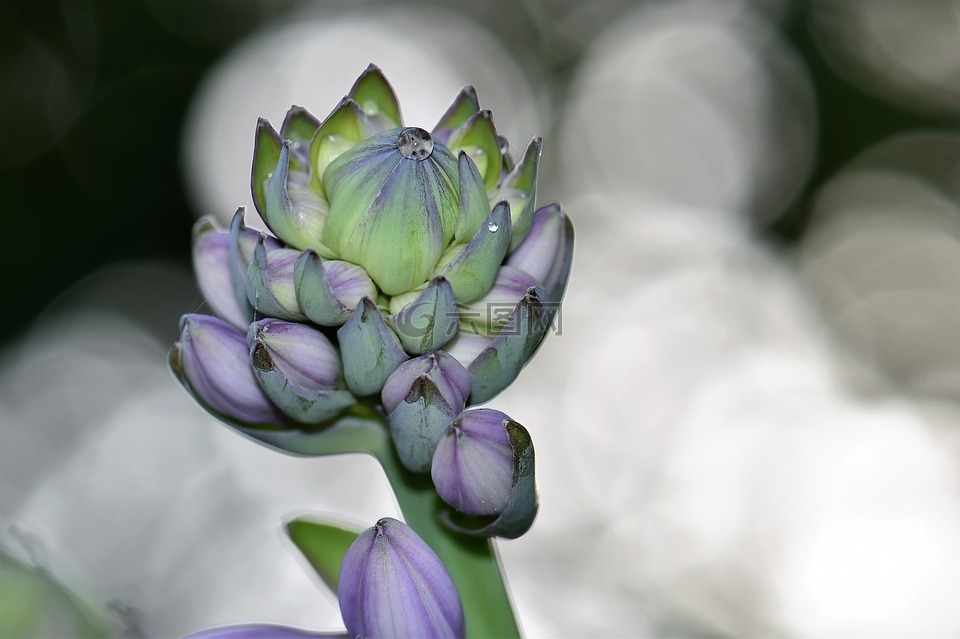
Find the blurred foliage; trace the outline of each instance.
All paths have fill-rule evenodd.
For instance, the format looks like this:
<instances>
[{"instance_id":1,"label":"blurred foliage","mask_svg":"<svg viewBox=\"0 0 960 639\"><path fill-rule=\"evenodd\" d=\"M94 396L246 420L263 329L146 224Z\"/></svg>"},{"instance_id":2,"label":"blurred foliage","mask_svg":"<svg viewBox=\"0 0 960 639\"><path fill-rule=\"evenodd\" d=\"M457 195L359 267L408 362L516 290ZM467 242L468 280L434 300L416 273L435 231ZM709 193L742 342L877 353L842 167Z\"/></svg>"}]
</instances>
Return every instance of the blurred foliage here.
<instances>
[{"instance_id":1,"label":"blurred foliage","mask_svg":"<svg viewBox=\"0 0 960 639\"><path fill-rule=\"evenodd\" d=\"M77 639L91 639L110 636L106 625L98 619L48 574L41 569L23 564L0 550L0 639L49 639L57 637L69 637Z\"/></svg>"}]
</instances>

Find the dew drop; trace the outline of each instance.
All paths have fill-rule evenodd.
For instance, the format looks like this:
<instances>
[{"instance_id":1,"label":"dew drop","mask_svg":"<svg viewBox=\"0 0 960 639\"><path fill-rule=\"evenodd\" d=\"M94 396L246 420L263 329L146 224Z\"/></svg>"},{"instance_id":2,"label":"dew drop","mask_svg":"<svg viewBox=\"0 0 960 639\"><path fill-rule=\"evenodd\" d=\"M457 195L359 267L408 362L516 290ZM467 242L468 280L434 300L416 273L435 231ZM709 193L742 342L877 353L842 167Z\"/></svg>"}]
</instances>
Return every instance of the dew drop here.
<instances>
[{"instance_id":1,"label":"dew drop","mask_svg":"<svg viewBox=\"0 0 960 639\"><path fill-rule=\"evenodd\" d=\"M269 172L266 177L269 179L273 177L273 172Z\"/></svg>"},{"instance_id":2,"label":"dew drop","mask_svg":"<svg viewBox=\"0 0 960 639\"><path fill-rule=\"evenodd\" d=\"M429 133L423 129L412 127L407 128L400 132L397 141L397 147L403 157L420 161L427 159L432 153L434 143Z\"/></svg>"},{"instance_id":3,"label":"dew drop","mask_svg":"<svg viewBox=\"0 0 960 639\"><path fill-rule=\"evenodd\" d=\"M489 230L492 234L493 233L497 232L499 227L496 223L492 222L488 224L488 232Z\"/></svg>"}]
</instances>

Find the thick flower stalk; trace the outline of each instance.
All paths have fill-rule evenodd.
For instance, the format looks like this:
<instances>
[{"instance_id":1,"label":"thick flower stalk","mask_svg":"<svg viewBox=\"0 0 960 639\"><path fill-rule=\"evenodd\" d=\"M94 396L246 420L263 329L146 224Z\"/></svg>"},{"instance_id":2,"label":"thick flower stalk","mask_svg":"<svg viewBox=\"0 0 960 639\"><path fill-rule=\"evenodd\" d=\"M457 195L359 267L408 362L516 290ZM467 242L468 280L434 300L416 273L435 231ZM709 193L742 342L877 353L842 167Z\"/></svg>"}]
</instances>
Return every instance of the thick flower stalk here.
<instances>
[{"instance_id":1,"label":"thick flower stalk","mask_svg":"<svg viewBox=\"0 0 960 639\"><path fill-rule=\"evenodd\" d=\"M557 204L537 208L537 175L542 141L534 137L515 163L488 110L481 109L474 89L465 87L431 131L404 125L394 91L372 64L340 103L322 122L300 107L291 108L278 131L264 118L257 123L251 185L255 206L270 234L246 227L242 208L224 231L205 218L195 226L193 258L200 290L217 316L190 314L181 320L181 337L171 353L171 365L183 385L211 414L248 435L291 453L315 455L364 450L377 456L388 473L408 522L432 545L458 552L445 538L521 536L533 522L537 509L532 442L524 427L497 411L468 409L471 405L488 401L513 382L553 325L572 264L573 226ZM441 529L418 500L426 499L425 485L446 504ZM373 612L376 624L360 633L383 637L389 615ZM460 586L458 567L444 557Z\"/></svg>"}]
</instances>

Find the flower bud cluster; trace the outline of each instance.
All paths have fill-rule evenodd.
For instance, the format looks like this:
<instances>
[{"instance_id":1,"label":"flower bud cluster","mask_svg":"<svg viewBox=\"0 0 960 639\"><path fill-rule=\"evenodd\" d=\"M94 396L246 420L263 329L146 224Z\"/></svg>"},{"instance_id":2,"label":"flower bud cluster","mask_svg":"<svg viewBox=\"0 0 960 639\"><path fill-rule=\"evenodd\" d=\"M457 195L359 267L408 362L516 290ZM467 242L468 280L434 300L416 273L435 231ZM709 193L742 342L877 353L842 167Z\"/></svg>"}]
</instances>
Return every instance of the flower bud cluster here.
<instances>
[{"instance_id":1,"label":"flower bud cluster","mask_svg":"<svg viewBox=\"0 0 960 639\"><path fill-rule=\"evenodd\" d=\"M208 411L227 423L251 429L318 431L329 427L358 404L382 404L398 459L411 472L429 474L453 512L447 525L473 534L515 536L527 530L536 511L532 447L525 429L497 411L467 408L490 399L512 383L547 333L564 291L572 260L573 230L568 219L557 204L536 208L536 187L541 141L534 137L516 164L472 87L463 89L432 131L404 126L395 94L378 68L371 65L337 107L322 122L300 107L291 108L278 132L265 118L257 123L251 182L253 201L270 234L246 227L242 208L224 231L205 218L194 229L193 258L199 286L215 315L186 314L170 360L182 383Z\"/></svg>"}]
</instances>

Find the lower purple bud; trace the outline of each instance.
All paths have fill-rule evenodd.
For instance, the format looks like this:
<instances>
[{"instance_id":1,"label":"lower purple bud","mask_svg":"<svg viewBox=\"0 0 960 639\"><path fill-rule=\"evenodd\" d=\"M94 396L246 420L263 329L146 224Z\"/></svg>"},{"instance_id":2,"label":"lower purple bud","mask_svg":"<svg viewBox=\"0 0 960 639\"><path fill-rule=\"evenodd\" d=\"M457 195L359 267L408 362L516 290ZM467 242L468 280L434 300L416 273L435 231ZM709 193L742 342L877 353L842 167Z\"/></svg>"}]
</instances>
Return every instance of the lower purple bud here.
<instances>
[{"instance_id":1,"label":"lower purple bud","mask_svg":"<svg viewBox=\"0 0 960 639\"><path fill-rule=\"evenodd\" d=\"M374 639L392 637L443 638L461 638L465 636L465 620L459 595L450 575L434 551L406 524L391 518L384 518L362 533L349 548L341 565L338 593L343 620L350 636Z\"/></svg>"},{"instance_id":2,"label":"lower purple bud","mask_svg":"<svg viewBox=\"0 0 960 639\"><path fill-rule=\"evenodd\" d=\"M461 513L478 516L499 514L504 511L511 497L514 476L514 453L507 427L511 420L505 413L490 409L471 409L462 412L453 422L439 442L432 460L431 475L438 493L443 500Z\"/></svg>"}]
</instances>

